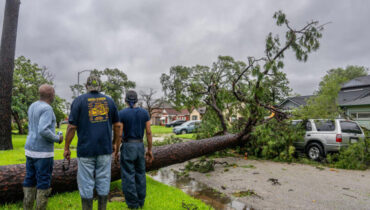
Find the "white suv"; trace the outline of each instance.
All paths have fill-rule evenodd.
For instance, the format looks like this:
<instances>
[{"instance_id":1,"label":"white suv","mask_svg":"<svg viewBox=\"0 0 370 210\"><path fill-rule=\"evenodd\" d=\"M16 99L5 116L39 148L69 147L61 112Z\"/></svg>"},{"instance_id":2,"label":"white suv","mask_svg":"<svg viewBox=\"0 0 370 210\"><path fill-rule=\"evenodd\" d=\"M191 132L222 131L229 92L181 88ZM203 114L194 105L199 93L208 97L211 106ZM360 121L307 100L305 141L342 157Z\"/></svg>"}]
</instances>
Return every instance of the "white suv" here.
<instances>
[{"instance_id":1,"label":"white suv","mask_svg":"<svg viewBox=\"0 0 370 210\"><path fill-rule=\"evenodd\" d=\"M292 123L294 126L302 122L305 129L306 129L306 133L303 139L294 142L294 146L299 150L305 151L308 157L314 160L318 160L325 156L329 152L338 152L341 148L346 147L350 144L355 143L361 140L364 140L365 136L363 131L357 123L353 121L342 119L329 120L327 119L310 119L304 122L301 120L293 120Z\"/></svg>"}]
</instances>

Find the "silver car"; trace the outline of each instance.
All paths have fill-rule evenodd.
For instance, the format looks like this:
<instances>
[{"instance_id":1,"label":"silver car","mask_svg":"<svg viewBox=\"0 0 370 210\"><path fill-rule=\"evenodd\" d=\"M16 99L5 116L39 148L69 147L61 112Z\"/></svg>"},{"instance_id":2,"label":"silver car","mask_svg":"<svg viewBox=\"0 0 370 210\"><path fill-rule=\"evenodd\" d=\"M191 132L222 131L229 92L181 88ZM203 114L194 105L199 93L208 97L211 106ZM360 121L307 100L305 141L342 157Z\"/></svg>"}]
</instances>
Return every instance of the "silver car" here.
<instances>
[{"instance_id":1,"label":"silver car","mask_svg":"<svg viewBox=\"0 0 370 210\"><path fill-rule=\"evenodd\" d=\"M311 160L318 160L325 156L330 152L337 152L350 144L355 143L361 140L364 140L365 136L363 131L357 123L353 121L342 119L329 120L325 119L310 119L304 122L301 120L294 120L291 124L296 125L302 123L306 131L304 139L298 140L294 144L297 150L303 150Z\"/></svg>"}]
</instances>

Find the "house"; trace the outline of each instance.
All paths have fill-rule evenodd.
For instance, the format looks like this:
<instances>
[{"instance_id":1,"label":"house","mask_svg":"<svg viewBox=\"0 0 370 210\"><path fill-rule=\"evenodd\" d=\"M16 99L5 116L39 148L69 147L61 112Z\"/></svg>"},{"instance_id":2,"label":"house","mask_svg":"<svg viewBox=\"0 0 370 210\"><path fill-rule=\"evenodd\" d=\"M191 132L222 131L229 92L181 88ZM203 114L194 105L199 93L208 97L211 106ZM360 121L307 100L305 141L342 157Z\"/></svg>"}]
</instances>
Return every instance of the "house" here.
<instances>
[{"instance_id":1,"label":"house","mask_svg":"<svg viewBox=\"0 0 370 210\"><path fill-rule=\"evenodd\" d=\"M286 99L277 106L279 108L285 110L291 110L297 108L301 106L305 106L307 104L307 100L313 96L314 95L308 95L306 96L300 96L290 97Z\"/></svg>"},{"instance_id":2,"label":"house","mask_svg":"<svg viewBox=\"0 0 370 210\"><path fill-rule=\"evenodd\" d=\"M190 119L190 114L188 110L186 109L185 109L178 111L176 109L172 108L164 108L161 114L160 122L162 126L173 121L178 120L184 120L189 121Z\"/></svg>"},{"instance_id":3,"label":"house","mask_svg":"<svg viewBox=\"0 0 370 210\"><path fill-rule=\"evenodd\" d=\"M205 114L206 108L207 107L202 107L200 108L193 108L192 112L190 114L190 119L193 120L201 120L203 115Z\"/></svg>"},{"instance_id":4,"label":"house","mask_svg":"<svg viewBox=\"0 0 370 210\"><path fill-rule=\"evenodd\" d=\"M364 77L359 77L349 81L342 85L341 89L338 95L338 104L345 112L347 116L349 116L356 121L361 125L369 129L370 129L370 76L362 76Z\"/></svg>"}]
</instances>

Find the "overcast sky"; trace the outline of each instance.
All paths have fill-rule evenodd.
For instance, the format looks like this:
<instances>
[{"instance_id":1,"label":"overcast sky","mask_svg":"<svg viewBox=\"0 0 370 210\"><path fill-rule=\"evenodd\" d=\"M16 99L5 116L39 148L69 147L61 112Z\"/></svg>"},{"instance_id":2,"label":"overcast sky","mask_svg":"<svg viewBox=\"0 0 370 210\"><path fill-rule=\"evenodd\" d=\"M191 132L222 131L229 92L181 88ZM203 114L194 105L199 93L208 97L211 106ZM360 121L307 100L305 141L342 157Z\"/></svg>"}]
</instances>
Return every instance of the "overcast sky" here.
<instances>
[{"instance_id":1,"label":"overcast sky","mask_svg":"<svg viewBox=\"0 0 370 210\"><path fill-rule=\"evenodd\" d=\"M149 0L145 1L131 0L120 1L114 0L86 0L82 1L70 0L57 1L43 0L23 0L20 7L16 56L23 55L42 66L46 66L55 76L56 93L71 101L70 85L77 83L77 71L89 69L119 68L127 74L130 80L135 81L139 90L151 88L161 91L159 79L162 73L168 73L171 66L178 65L209 65L216 60L218 55L229 55L244 62L248 56L262 56L267 33L281 30L274 25L272 16L275 11L281 10L285 12L292 25L299 27L311 20L318 20L322 23L333 22L325 27L319 50L311 55L306 63L297 62L292 52L285 55L285 70L294 92L303 95L312 94L325 72L330 69L350 65L370 66L370 1L365 0L343 1L334 0L328 1L316 0L284 1L206 0ZM0 1L0 21L2 24L5 0ZM81 76L84 83L88 74Z\"/></svg>"}]
</instances>

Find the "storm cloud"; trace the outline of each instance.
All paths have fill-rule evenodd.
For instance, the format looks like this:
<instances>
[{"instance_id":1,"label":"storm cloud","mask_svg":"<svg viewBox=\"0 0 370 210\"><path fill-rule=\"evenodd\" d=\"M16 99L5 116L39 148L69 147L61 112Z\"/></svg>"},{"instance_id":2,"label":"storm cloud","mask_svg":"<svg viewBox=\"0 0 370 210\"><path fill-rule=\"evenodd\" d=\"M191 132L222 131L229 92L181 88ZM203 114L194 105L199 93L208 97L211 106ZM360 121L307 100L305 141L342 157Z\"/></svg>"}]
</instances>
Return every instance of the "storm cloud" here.
<instances>
[{"instance_id":1,"label":"storm cloud","mask_svg":"<svg viewBox=\"0 0 370 210\"><path fill-rule=\"evenodd\" d=\"M123 1L103 0L80 1L70 0L57 1L43 0L32 1L23 0L20 9L16 55L23 55L42 66L46 66L55 76L56 91L61 97L71 100L70 85L77 83L77 71L89 69L119 68L127 74L130 80L135 81L139 90L151 88L161 92L160 75L168 72L170 67L176 65L210 65L220 55L229 55L244 62L248 56L263 56L265 38L270 31L279 32L272 19L273 12L280 10L284 11L293 26L301 26L311 20L318 20L322 23L332 22L325 27L320 49L312 54L306 63L297 62L292 53L286 53L284 70L287 74L294 92L304 95L314 93L321 78L328 69L353 65L370 66L370 29L368 25L370 18L370 2L365 0L349 1L322 1L316 0L294 1L252 1L238 0L230 1L222 0L194 1L176 0L147 1L127 0ZM1 1L0 10L0 21L2 24L5 1ZM81 79L86 80L87 73Z\"/></svg>"}]
</instances>

